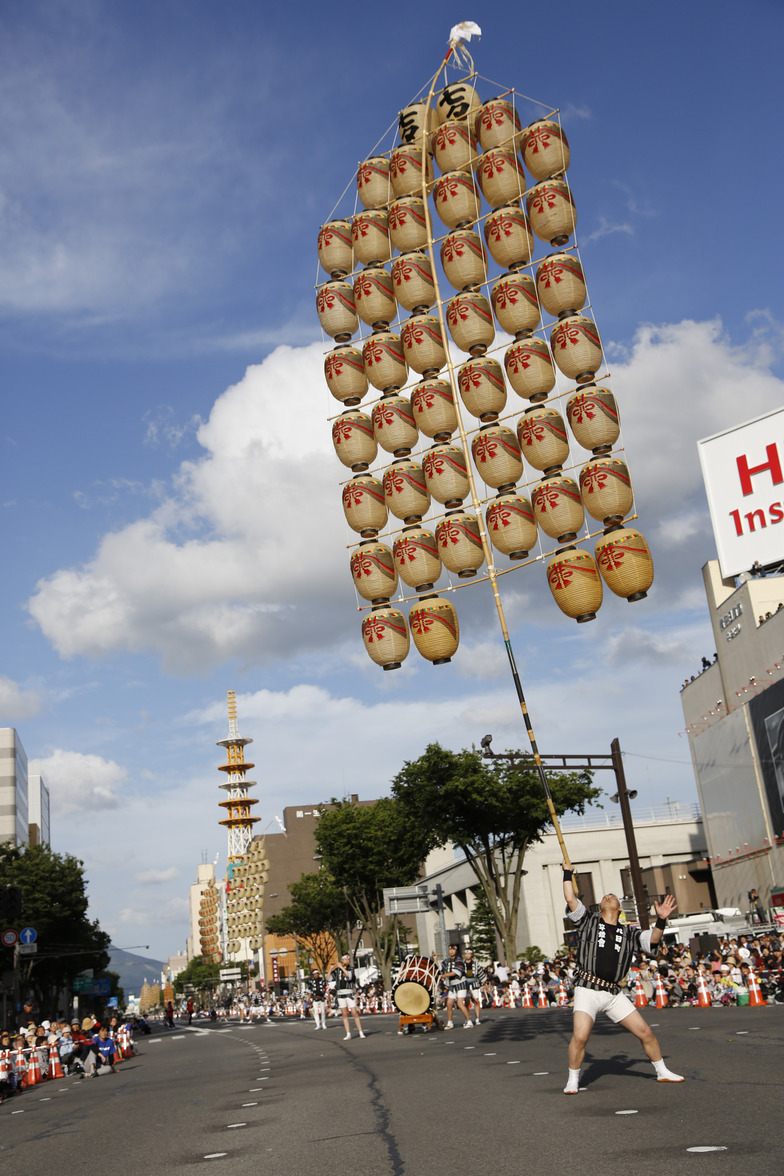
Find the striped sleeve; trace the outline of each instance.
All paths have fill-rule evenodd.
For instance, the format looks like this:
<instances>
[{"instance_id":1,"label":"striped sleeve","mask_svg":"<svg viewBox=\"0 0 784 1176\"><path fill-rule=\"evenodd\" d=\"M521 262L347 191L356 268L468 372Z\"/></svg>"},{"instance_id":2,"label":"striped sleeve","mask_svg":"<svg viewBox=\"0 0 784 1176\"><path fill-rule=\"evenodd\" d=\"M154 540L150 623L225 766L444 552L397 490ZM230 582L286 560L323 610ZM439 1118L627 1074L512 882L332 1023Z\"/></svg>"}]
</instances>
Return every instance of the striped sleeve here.
<instances>
[{"instance_id":1,"label":"striped sleeve","mask_svg":"<svg viewBox=\"0 0 784 1176\"><path fill-rule=\"evenodd\" d=\"M566 907L565 916L576 924L580 924L588 916L588 912L581 900L578 900L578 905L575 911L571 911L569 907Z\"/></svg>"}]
</instances>

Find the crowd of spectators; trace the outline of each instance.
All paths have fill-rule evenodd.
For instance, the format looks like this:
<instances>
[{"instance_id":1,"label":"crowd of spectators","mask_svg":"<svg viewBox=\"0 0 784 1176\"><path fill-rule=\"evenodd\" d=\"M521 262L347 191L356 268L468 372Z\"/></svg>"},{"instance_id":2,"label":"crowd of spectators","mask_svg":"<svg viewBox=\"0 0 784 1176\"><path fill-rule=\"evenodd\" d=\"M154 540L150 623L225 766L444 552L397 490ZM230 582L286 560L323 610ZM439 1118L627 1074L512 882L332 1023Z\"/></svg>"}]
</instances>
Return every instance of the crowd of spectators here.
<instances>
[{"instance_id":1,"label":"crowd of spectators","mask_svg":"<svg viewBox=\"0 0 784 1176\"><path fill-rule=\"evenodd\" d=\"M133 1020L110 1013L102 1022L90 1016L71 1021L42 1019L38 1024L33 1018L23 1018L24 1022L16 1031L3 1030L0 1034L0 1102L50 1078L92 1078L116 1072L116 1067L122 1060L136 1054L132 1036L139 1025Z\"/></svg>"}]
</instances>

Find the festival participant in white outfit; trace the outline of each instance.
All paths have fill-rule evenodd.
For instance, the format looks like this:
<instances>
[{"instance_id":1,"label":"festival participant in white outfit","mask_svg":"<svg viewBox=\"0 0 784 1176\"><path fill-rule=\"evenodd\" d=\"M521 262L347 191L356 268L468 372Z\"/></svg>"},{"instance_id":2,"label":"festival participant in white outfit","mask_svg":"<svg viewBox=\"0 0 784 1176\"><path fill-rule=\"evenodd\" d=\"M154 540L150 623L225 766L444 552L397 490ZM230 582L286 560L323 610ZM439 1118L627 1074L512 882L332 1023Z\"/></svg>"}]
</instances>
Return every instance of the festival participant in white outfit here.
<instances>
[{"instance_id":1,"label":"festival participant in white outfit","mask_svg":"<svg viewBox=\"0 0 784 1176\"><path fill-rule=\"evenodd\" d=\"M674 896L668 894L662 902L654 904L657 916L654 928L644 932L620 922L621 904L614 894L602 897L599 914L590 914L574 892L571 868L563 862L563 890L569 917L578 929L577 964L575 975L573 1034L568 1050L569 1074L564 1094L578 1094L580 1071L597 1012L605 1012L613 1022L619 1023L639 1039L656 1072L659 1082L683 1082L683 1077L671 1072L665 1065L659 1044L649 1025L619 988L620 981L626 976L635 954L642 951L648 954L660 942L668 918L676 908Z\"/></svg>"},{"instance_id":2,"label":"festival participant in white outfit","mask_svg":"<svg viewBox=\"0 0 784 1176\"><path fill-rule=\"evenodd\" d=\"M465 999L468 991L465 976L465 965L458 954L457 945L451 943L448 947L448 958L442 961L440 967L441 975L447 982L447 1029L453 1029L452 1015L455 1002L465 1018L464 1029L473 1027Z\"/></svg>"},{"instance_id":3,"label":"festival participant in white outfit","mask_svg":"<svg viewBox=\"0 0 784 1176\"><path fill-rule=\"evenodd\" d=\"M306 986L311 996L313 1016L316 1022L315 1029L327 1029L326 1020L326 983L318 968L314 967L311 972L311 976L306 982Z\"/></svg>"},{"instance_id":4,"label":"festival participant in white outfit","mask_svg":"<svg viewBox=\"0 0 784 1176\"><path fill-rule=\"evenodd\" d=\"M482 1007L482 1000L483 986L486 980L486 970L475 960L473 949L467 948L465 954L465 977L469 996L475 1008L475 1024L480 1024L479 1012Z\"/></svg>"},{"instance_id":5,"label":"festival participant in white outfit","mask_svg":"<svg viewBox=\"0 0 784 1176\"><path fill-rule=\"evenodd\" d=\"M359 1038L365 1038L355 999L355 990L357 986L356 970L351 966L349 954L344 954L340 962L330 975L331 986L336 992L338 1006L341 1012L345 1033L344 1040L348 1040L352 1037L349 1025L349 1011L357 1024Z\"/></svg>"}]
</instances>

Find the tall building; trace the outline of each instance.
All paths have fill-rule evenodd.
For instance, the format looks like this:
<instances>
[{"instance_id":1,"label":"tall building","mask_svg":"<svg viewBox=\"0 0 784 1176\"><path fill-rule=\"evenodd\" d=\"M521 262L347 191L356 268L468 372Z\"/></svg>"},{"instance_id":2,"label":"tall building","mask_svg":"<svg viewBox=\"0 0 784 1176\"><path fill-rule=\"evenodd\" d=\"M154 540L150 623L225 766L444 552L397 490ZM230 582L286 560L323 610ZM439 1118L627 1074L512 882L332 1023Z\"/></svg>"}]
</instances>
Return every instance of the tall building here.
<instances>
[{"instance_id":1,"label":"tall building","mask_svg":"<svg viewBox=\"0 0 784 1176\"><path fill-rule=\"evenodd\" d=\"M48 789L42 777L36 774L28 774L28 759L18 733L13 727L0 728L0 842L11 841L20 845L50 844L50 798Z\"/></svg>"},{"instance_id":2,"label":"tall building","mask_svg":"<svg viewBox=\"0 0 784 1176\"><path fill-rule=\"evenodd\" d=\"M43 778L40 774L30 774L28 778L28 813L29 841L30 845L39 844L50 845L50 797L48 789Z\"/></svg>"}]
</instances>

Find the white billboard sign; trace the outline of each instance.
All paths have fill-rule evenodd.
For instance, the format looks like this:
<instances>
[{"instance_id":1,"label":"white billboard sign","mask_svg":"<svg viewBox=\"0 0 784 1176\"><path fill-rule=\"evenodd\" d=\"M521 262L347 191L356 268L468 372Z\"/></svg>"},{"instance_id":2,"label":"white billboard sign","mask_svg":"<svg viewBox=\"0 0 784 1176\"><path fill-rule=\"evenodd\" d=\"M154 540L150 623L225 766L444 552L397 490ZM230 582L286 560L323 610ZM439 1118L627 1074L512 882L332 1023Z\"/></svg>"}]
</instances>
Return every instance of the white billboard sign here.
<instances>
[{"instance_id":1,"label":"white billboard sign","mask_svg":"<svg viewBox=\"0 0 784 1176\"><path fill-rule=\"evenodd\" d=\"M750 569L755 560L764 565L784 561L784 418L784 407L698 442L698 449L722 575L726 578Z\"/></svg>"}]
</instances>

